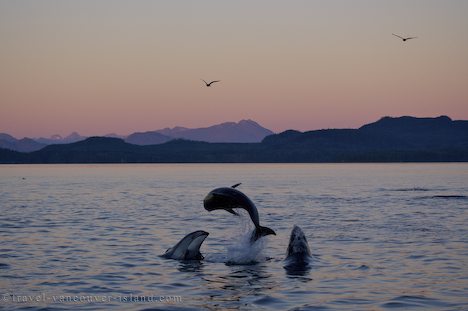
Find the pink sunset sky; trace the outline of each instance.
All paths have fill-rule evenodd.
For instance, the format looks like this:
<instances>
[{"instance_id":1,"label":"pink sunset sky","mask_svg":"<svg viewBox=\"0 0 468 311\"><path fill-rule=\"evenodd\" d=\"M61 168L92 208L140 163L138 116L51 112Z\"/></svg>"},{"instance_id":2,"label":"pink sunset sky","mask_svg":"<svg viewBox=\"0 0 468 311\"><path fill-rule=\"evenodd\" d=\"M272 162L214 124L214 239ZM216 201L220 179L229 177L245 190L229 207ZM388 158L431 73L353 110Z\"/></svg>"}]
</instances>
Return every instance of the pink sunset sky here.
<instances>
[{"instance_id":1,"label":"pink sunset sky","mask_svg":"<svg viewBox=\"0 0 468 311\"><path fill-rule=\"evenodd\" d=\"M83 135L127 134L173 126L202 127L228 121L251 119L276 132L288 129L307 130L326 128L353 128L375 121L383 116L432 116L447 115L454 119L468 119L468 1L397 0L393 1L364 0L284 1L120 1L116 0L38 1L0 1L0 132L8 133L18 138L69 134L74 130ZM201 79L222 81L207 89ZM391 34L419 37L404 42Z\"/></svg>"}]
</instances>

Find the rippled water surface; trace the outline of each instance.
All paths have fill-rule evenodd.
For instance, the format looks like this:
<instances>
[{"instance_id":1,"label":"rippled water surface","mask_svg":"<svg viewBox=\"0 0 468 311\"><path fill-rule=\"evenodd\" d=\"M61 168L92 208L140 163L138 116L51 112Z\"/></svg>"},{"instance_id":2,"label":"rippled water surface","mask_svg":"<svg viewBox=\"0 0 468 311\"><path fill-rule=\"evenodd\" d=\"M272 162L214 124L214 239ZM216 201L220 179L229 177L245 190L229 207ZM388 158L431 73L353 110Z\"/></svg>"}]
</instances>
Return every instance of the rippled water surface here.
<instances>
[{"instance_id":1,"label":"rippled water surface","mask_svg":"<svg viewBox=\"0 0 468 311\"><path fill-rule=\"evenodd\" d=\"M209 310L378 310L399 309L468 310L468 164L259 164L198 165L44 165L0 166L0 307L7 309L33 309ZM277 234L261 240L258 262L250 265L226 264L229 254L251 228L248 215L235 216L223 211L206 212L202 204L203 198L212 188L231 185L242 181L240 188L258 206L261 224L275 230ZM290 231L296 223L306 233L313 256L311 269L300 272L287 271L283 267ZM187 234L197 229L210 232L201 249L206 259L200 262L180 262L157 257Z\"/></svg>"}]
</instances>

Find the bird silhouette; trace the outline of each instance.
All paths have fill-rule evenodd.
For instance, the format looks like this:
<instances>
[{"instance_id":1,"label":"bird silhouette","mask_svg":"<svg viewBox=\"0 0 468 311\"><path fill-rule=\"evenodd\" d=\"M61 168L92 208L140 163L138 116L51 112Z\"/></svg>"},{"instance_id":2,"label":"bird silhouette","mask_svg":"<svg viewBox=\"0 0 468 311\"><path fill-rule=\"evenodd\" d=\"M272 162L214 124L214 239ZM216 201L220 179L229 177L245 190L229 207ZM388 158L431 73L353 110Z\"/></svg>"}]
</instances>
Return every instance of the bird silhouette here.
<instances>
[{"instance_id":1,"label":"bird silhouette","mask_svg":"<svg viewBox=\"0 0 468 311\"><path fill-rule=\"evenodd\" d=\"M392 35L393 35L403 40L404 41L406 41L410 39L414 39L418 37L403 37L392 33Z\"/></svg>"},{"instance_id":2,"label":"bird silhouette","mask_svg":"<svg viewBox=\"0 0 468 311\"><path fill-rule=\"evenodd\" d=\"M220 80L216 80L209 82L209 83L202 79L201 80L205 83L206 87L210 87L211 85L212 84L218 82L220 82Z\"/></svg>"}]
</instances>

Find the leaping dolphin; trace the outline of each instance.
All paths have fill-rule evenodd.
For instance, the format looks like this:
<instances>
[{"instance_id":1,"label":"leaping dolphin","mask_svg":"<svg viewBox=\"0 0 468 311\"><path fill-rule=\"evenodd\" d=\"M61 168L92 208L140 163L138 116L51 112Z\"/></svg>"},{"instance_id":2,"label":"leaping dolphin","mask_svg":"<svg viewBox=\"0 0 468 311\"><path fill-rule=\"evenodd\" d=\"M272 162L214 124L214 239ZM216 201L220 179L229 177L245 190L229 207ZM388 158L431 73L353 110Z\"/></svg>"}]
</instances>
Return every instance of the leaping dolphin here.
<instances>
[{"instance_id":1,"label":"leaping dolphin","mask_svg":"<svg viewBox=\"0 0 468 311\"><path fill-rule=\"evenodd\" d=\"M277 235L271 228L260 226L258 211L253 202L244 194L235 188L241 184L237 184L230 187L225 187L217 188L209 192L204 199L204 207L207 211L211 211L221 209L225 210L235 215L239 215L232 209L237 208L241 208L246 210L249 214L252 221L255 226L255 229L251 237L251 243L253 243L260 238L267 235Z\"/></svg>"},{"instance_id":2,"label":"leaping dolphin","mask_svg":"<svg viewBox=\"0 0 468 311\"><path fill-rule=\"evenodd\" d=\"M295 225L292 229L288 246L287 251L287 255L285 259L285 264L284 268L290 270L303 270L308 268L311 259L311 255L308 243L306 238L303 232L299 226Z\"/></svg>"},{"instance_id":3,"label":"leaping dolphin","mask_svg":"<svg viewBox=\"0 0 468 311\"><path fill-rule=\"evenodd\" d=\"M173 247L168 249L165 254L161 255L161 257L170 259L181 260L200 260L205 259L200 252L200 247L201 245L209 234L210 233L200 230L198 230L187 235L182 239Z\"/></svg>"}]
</instances>

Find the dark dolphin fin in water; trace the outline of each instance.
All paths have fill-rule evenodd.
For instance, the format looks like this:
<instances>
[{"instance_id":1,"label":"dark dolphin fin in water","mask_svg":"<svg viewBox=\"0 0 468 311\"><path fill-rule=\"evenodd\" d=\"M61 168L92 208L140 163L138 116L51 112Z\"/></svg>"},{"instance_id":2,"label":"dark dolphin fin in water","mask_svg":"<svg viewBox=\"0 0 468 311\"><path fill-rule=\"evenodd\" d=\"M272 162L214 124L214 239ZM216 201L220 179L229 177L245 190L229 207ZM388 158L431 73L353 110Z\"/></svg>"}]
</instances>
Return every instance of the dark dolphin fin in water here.
<instances>
[{"instance_id":1,"label":"dark dolphin fin in water","mask_svg":"<svg viewBox=\"0 0 468 311\"><path fill-rule=\"evenodd\" d=\"M243 183L238 183L236 184L231 186L231 188L235 188L242 184Z\"/></svg>"},{"instance_id":2,"label":"dark dolphin fin in water","mask_svg":"<svg viewBox=\"0 0 468 311\"><path fill-rule=\"evenodd\" d=\"M161 255L161 257L169 259L182 260L200 260L205 259L200 252L200 248L202 244L206 238L209 234L207 231L198 230L187 235L182 239L173 247L168 249L165 254Z\"/></svg>"}]
</instances>

